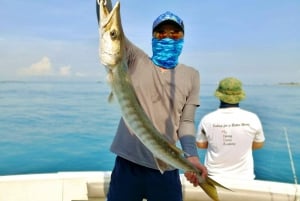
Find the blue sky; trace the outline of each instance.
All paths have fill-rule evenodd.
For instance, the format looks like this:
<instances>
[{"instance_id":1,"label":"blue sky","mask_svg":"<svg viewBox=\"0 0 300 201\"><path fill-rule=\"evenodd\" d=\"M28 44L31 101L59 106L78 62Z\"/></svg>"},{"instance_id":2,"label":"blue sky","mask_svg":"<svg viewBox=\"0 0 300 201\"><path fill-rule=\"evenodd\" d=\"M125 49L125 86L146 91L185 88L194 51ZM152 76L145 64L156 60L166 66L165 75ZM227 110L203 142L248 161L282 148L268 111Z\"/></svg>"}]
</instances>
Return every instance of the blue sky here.
<instances>
[{"instance_id":1,"label":"blue sky","mask_svg":"<svg viewBox=\"0 0 300 201\"><path fill-rule=\"evenodd\" d=\"M178 14L183 20L185 24L185 41L183 51L180 57L181 62L194 67L200 71L202 83L215 83L226 76L236 76L246 83L253 84L257 83L263 84L294 81L300 83L300 0L228 0L224 1L208 0L191 0L187 1L177 0L151 1L128 0L121 2L121 11L123 27L128 38L135 44L143 49L151 56L151 29L153 20L160 14L168 10ZM9 80L31 80L94 81L105 80L105 70L99 61L98 50L99 42L95 8L95 0L53 0L49 1L35 0L18 1L6 0L0 0L0 81Z\"/></svg>"}]
</instances>

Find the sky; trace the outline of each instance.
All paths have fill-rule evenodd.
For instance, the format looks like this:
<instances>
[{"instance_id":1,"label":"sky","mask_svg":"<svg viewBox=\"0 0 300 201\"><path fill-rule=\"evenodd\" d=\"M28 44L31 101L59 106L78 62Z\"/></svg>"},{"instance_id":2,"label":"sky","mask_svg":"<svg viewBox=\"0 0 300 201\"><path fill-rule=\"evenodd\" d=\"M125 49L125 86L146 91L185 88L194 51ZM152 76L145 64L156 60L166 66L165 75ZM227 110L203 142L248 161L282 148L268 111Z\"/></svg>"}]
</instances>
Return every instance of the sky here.
<instances>
[{"instance_id":1,"label":"sky","mask_svg":"<svg viewBox=\"0 0 300 201\"><path fill-rule=\"evenodd\" d=\"M216 83L225 77L234 76L249 84L275 84L281 82L300 82L300 0L228 0L224 1L210 0L169 0L159 1L121 0L121 14L123 27L126 35L133 43L152 55L151 44L152 23L156 17L166 11L171 11L183 19L185 26L185 34L183 51L179 59L181 63L191 66L200 71L201 83ZM0 81L105 81L106 71L100 63L98 52L99 42L98 27L96 15L95 0L28 0L24 1L0 0ZM113 0L113 5L117 2Z\"/></svg>"}]
</instances>

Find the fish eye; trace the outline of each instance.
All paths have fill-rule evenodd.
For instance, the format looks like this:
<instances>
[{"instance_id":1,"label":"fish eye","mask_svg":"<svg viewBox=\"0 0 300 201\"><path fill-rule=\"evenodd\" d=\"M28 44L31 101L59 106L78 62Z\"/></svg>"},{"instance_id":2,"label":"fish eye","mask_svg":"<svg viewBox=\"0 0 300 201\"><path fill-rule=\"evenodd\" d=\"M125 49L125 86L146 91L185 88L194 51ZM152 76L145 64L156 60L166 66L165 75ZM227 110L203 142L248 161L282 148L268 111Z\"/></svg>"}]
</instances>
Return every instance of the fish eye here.
<instances>
[{"instance_id":1,"label":"fish eye","mask_svg":"<svg viewBox=\"0 0 300 201\"><path fill-rule=\"evenodd\" d=\"M110 37L113 39L116 39L117 37L117 31L116 30L112 30L110 33Z\"/></svg>"}]
</instances>

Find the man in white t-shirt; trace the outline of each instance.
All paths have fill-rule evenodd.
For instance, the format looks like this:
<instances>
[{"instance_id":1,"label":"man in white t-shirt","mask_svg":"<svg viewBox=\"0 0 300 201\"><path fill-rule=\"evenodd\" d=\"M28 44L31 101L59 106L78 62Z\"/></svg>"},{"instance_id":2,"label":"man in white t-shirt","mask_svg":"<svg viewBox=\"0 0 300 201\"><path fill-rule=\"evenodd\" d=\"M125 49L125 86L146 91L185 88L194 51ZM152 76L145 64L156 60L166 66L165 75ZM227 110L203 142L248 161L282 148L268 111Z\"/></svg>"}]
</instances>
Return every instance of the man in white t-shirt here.
<instances>
[{"instance_id":1,"label":"man in white t-shirt","mask_svg":"<svg viewBox=\"0 0 300 201\"><path fill-rule=\"evenodd\" d=\"M262 126L260 120L257 115L253 113L240 108L238 103L245 98L245 93L242 88L242 84L238 79L231 77L221 80L215 94L215 96L220 99L220 107L216 110L206 115L202 118L198 127L197 138L197 147L208 150L205 157L205 164L208 170L209 175L220 178L251 180L255 178L254 169L254 163L252 154L252 150L262 148L264 144L265 139Z\"/></svg>"}]
</instances>

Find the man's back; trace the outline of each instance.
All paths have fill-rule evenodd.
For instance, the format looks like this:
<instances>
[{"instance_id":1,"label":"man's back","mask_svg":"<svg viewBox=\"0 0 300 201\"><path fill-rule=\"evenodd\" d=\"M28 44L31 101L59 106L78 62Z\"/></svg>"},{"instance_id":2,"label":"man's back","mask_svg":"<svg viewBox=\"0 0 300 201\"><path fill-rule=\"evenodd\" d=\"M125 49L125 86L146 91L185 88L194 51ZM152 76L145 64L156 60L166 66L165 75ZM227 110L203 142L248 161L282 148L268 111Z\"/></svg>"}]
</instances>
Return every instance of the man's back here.
<instances>
[{"instance_id":1,"label":"man's back","mask_svg":"<svg viewBox=\"0 0 300 201\"><path fill-rule=\"evenodd\" d=\"M249 179L254 179L254 171L252 153L252 145L253 141L264 141L261 135L262 131L261 123L257 115L251 112L235 107L231 108L222 108L210 113L203 117L199 126L199 131L204 132L198 136L197 143L208 142L208 149L205 161L205 165L207 166L209 174L214 175L218 175L241 178L242 177Z\"/></svg>"},{"instance_id":2,"label":"man's back","mask_svg":"<svg viewBox=\"0 0 300 201\"><path fill-rule=\"evenodd\" d=\"M262 147L265 139L261 123L258 117L255 113L239 108L239 102L243 100L246 96L244 91L242 88L242 82L234 77L229 77L220 81L219 85L215 91L215 95L220 101L220 105L218 109L204 116L200 122L197 135L197 146L200 148L207 149L205 160L205 164L210 175L220 177L227 177L231 179L254 179L254 165L252 153L252 149L257 149Z\"/></svg>"}]
</instances>

